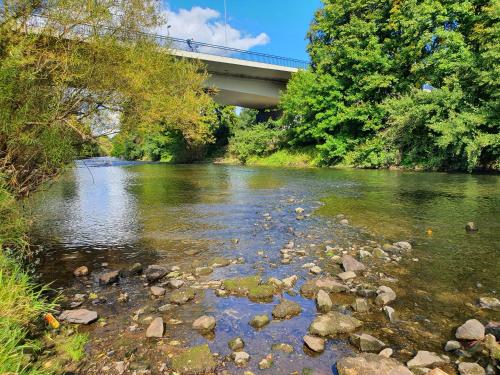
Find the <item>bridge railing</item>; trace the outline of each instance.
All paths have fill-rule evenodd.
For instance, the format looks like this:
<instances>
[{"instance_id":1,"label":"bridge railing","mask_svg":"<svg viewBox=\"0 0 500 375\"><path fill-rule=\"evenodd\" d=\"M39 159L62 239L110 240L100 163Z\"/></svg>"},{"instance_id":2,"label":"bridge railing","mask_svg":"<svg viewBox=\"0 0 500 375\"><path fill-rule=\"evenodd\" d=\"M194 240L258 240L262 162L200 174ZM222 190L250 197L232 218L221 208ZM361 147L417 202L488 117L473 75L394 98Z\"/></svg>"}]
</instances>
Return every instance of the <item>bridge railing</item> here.
<instances>
[{"instance_id":1,"label":"bridge railing","mask_svg":"<svg viewBox=\"0 0 500 375\"><path fill-rule=\"evenodd\" d=\"M147 37L152 39L160 46L182 51L207 54L212 55L239 59L300 69L306 69L310 64L306 61L251 51L216 45L195 41L191 39L181 39L157 34L145 33L135 33L138 37L142 36ZM71 33L75 37L86 37L97 34L104 35L116 31L111 28L102 26L97 30L94 26L82 24L73 27ZM33 15L29 23L33 29L41 29L46 26L49 21L46 17L39 15ZM135 37L127 33L124 37L129 39ZM50 27L57 28L57 24Z\"/></svg>"}]
</instances>

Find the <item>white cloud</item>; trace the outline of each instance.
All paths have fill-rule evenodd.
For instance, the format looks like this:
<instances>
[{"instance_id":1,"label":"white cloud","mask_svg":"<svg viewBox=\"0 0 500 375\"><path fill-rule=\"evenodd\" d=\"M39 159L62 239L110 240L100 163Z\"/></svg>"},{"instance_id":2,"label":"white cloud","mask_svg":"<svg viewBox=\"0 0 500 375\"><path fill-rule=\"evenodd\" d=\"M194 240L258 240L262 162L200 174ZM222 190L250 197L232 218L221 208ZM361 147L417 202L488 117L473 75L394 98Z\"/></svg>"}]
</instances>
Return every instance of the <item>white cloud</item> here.
<instances>
[{"instance_id":1,"label":"white cloud","mask_svg":"<svg viewBox=\"0 0 500 375\"><path fill-rule=\"evenodd\" d=\"M193 38L195 41L208 43L222 46L226 45L224 20L219 12L210 8L193 7L191 10L181 9L177 12L173 11L168 8L164 11L167 22L158 32L163 35L169 34L170 36L185 39ZM259 45L264 45L270 42L269 36L265 33L261 33L255 37L251 35L234 28L228 23L227 28L227 46L238 49L247 50ZM167 25L171 25L170 29L167 32Z\"/></svg>"}]
</instances>

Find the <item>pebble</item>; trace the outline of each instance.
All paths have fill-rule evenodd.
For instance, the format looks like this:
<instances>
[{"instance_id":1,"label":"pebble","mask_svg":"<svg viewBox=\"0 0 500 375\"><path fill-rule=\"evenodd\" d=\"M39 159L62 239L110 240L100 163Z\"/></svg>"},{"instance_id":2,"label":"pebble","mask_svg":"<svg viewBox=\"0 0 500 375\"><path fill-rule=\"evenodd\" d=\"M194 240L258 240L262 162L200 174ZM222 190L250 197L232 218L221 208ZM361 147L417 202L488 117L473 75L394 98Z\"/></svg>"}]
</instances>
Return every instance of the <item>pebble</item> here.
<instances>
[{"instance_id":1,"label":"pebble","mask_svg":"<svg viewBox=\"0 0 500 375\"><path fill-rule=\"evenodd\" d=\"M88 267L84 266L81 266L77 268L73 271L74 276L76 277L80 277L85 276L89 274L89 270Z\"/></svg>"},{"instance_id":2,"label":"pebble","mask_svg":"<svg viewBox=\"0 0 500 375\"><path fill-rule=\"evenodd\" d=\"M303 337L303 338L305 345L311 350L315 352L323 352L325 348L325 339L319 337L308 335L307 335Z\"/></svg>"}]
</instances>

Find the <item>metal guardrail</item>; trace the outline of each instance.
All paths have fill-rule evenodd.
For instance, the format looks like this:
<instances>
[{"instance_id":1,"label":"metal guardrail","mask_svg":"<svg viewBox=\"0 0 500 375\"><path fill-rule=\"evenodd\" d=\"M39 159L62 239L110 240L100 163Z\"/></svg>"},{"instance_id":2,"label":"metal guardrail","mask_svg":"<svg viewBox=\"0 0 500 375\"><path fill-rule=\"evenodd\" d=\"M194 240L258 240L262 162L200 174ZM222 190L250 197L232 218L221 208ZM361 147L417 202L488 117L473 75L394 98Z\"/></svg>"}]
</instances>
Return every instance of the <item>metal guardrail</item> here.
<instances>
[{"instance_id":1,"label":"metal guardrail","mask_svg":"<svg viewBox=\"0 0 500 375\"><path fill-rule=\"evenodd\" d=\"M135 33L137 35L151 38L160 46L182 51L234 58L249 61L300 69L306 69L310 64L306 61L245 50L199 42L190 39L186 40L157 34L145 33ZM88 36L96 34L96 28L90 25L81 24L83 25L77 25L72 28L71 32L75 37ZM49 21L46 17L39 15L33 15L29 22L31 27L36 28L44 27ZM105 27L100 27L97 33L101 35L114 32L113 28ZM125 38L132 38L127 32Z\"/></svg>"}]
</instances>

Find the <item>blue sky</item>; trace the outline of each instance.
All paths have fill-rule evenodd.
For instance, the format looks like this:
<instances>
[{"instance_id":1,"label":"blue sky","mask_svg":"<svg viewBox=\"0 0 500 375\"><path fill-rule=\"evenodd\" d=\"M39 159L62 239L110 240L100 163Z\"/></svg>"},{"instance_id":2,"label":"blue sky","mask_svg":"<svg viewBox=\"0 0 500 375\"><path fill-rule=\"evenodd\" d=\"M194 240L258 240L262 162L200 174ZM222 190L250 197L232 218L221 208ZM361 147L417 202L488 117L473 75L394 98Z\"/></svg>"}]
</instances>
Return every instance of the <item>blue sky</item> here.
<instances>
[{"instance_id":1,"label":"blue sky","mask_svg":"<svg viewBox=\"0 0 500 375\"><path fill-rule=\"evenodd\" d=\"M309 60L305 49L307 43L305 36L316 9L321 6L320 0L226 0L228 12L228 45L235 48L248 49L255 51L299 59ZM164 0L168 22L171 26L168 32L171 36L183 38L192 38L196 40L216 44L225 44L224 12L224 0ZM167 29L162 29L161 34L167 34Z\"/></svg>"}]
</instances>

